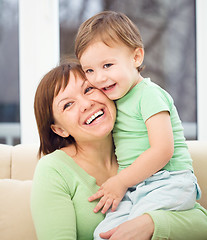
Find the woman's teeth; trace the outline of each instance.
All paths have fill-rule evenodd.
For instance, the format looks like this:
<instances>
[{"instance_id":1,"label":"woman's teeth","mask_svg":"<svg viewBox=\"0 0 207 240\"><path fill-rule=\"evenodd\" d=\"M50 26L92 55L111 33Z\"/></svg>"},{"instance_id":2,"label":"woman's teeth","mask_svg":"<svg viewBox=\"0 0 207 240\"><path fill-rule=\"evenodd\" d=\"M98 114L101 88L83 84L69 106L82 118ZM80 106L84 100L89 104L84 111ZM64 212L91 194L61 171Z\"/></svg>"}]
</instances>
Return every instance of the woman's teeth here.
<instances>
[{"instance_id":1,"label":"woman's teeth","mask_svg":"<svg viewBox=\"0 0 207 240\"><path fill-rule=\"evenodd\" d=\"M86 122L87 125L91 123L94 119L104 114L105 113L101 110L91 116Z\"/></svg>"}]
</instances>

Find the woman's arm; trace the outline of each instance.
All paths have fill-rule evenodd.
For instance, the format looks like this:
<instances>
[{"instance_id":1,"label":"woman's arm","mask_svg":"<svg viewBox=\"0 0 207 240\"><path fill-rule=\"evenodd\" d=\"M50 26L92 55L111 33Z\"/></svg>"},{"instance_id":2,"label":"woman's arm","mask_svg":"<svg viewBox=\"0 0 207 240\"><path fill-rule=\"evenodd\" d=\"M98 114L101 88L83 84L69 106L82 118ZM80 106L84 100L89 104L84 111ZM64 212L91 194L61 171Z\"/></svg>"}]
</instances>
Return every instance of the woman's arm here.
<instances>
[{"instance_id":1,"label":"woman's arm","mask_svg":"<svg viewBox=\"0 0 207 240\"><path fill-rule=\"evenodd\" d=\"M31 198L31 205L32 215L38 239L39 240L51 240L53 239L58 240L63 239L72 240L76 239L76 220L74 208L70 197L68 193L68 189L67 185L59 173L49 166L45 164L41 164L37 166L34 178L33 183Z\"/></svg>"},{"instance_id":2,"label":"woman's arm","mask_svg":"<svg viewBox=\"0 0 207 240\"><path fill-rule=\"evenodd\" d=\"M169 239L182 240L184 239L193 240L197 239L202 240L207 240L207 210L202 207L196 202L194 209L189 210L185 211L170 211L158 210L147 213L152 217L155 227L154 232L152 240L163 239Z\"/></svg>"},{"instance_id":3,"label":"woman's arm","mask_svg":"<svg viewBox=\"0 0 207 240\"><path fill-rule=\"evenodd\" d=\"M107 232L103 233L100 234L101 238L105 239L116 240L121 240L119 239L128 240L150 240L153 234L154 230L154 224L152 218L147 214L143 214L142 216L136 217L137 218L125 222L119 225L118 227L114 228Z\"/></svg>"},{"instance_id":4,"label":"woman's arm","mask_svg":"<svg viewBox=\"0 0 207 240\"><path fill-rule=\"evenodd\" d=\"M172 211L158 210L147 213L128 221L109 231L104 233L101 233L101 237L105 239L116 240L116 239L131 240L160 240L164 239L181 240L185 239L192 240L198 239L201 240L207 240L207 210L202 207L196 202L194 209L189 210L185 211Z\"/></svg>"}]
</instances>

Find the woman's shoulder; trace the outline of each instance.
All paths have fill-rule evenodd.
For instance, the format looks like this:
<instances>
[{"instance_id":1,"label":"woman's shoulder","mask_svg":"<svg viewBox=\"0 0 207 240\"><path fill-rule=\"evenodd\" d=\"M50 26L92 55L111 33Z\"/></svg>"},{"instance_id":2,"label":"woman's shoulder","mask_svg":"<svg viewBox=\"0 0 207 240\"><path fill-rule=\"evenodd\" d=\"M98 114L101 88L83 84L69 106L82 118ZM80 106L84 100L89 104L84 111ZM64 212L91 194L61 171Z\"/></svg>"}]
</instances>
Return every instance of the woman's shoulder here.
<instances>
[{"instance_id":1,"label":"woman's shoulder","mask_svg":"<svg viewBox=\"0 0 207 240\"><path fill-rule=\"evenodd\" d=\"M79 178L79 173L75 168L74 163L75 163L73 159L64 152L61 150L55 150L55 151L42 157L39 161L35 170L33 181L34 182L34 186L38 186L39 189L40 185L41 185L63 189L68 189L67 191L71 193L76 186Z\"/></svg>"},{"instance_id":2,"label":"woman's shoulder","mask_svg":"<svg viewBox=\"0 0 207 240\"><path fill-rule=\"evenodd\" d=\"M55 150L55 151L46 155L42 156L37 165L35 172L41 172L46 173L46 172L51 174L53 173L55 173L53 174L62 172L61 173L65 172L65 169L70 168L67 171L72 171L73 167L74 160L71 157L61 150Z\"/></svg>"},{"instance_id":3,"label":"woman's shoulder","mask_svg":"<svg viewBox=\"0 0 207 240\"><path fill-rule=\"evenodd\" d=\"M47 166L53 165L56 164L57 161L60 162L59 160L61 160L65 158L64 153L63 151L59 150L55 150L54 152L47 154L41 157L41 158L38 163L38 165ZM69 155L68 157L70 158Z\"/></svg>"},{"instance_id":4,"label":"woman's shoulder","mask_svg":"<svg viewBox=\"0 0 207 240\"><path fill-rule=\"evenodd\" d=\"M52 184L56 186L64 186L65 189L71 189L67 191L69 191L72 196L77 188L84 188L88 187L90 189L94 187L97 191L96 180L92 177L86 172L76 163L72 157L68 155L65 151L59 150L55 150L55 151L42 157L39 162L34 175L34 179L36 183Z\"/></svg>"}]
</instances>

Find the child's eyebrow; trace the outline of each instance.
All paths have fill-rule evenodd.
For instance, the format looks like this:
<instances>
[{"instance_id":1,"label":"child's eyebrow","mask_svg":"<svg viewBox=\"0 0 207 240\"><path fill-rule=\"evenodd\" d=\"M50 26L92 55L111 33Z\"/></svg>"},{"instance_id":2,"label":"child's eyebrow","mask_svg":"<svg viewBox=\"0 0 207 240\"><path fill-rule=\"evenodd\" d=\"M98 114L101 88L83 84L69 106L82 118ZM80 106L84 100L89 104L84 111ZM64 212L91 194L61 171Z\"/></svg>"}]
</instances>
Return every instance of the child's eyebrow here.
<instances>
[{"instance_id":1,"label":"child's eyebrow","mask_svg":"<svg viewBox=\"0 0 207 240\"><path fill-rule=\"evenodd\" d=\"M82 69L87 69L92 68L87 65L83 66L85 65L82 65Z\"/></svg>"}]
</instances>

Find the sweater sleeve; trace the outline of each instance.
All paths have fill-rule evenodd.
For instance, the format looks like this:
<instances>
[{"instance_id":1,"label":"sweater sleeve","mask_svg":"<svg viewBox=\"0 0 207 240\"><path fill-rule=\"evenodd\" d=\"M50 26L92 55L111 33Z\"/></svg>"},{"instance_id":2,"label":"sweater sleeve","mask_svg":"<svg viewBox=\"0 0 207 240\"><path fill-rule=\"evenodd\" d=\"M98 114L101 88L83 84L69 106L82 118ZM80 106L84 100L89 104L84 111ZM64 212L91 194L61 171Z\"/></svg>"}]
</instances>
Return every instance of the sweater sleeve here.
<instances>
[{"instance_id":1,"label":"sweater sleeve","mask_svg":"<svg viewBox=\"0 0 207 240\"><path fill-rule=\"evenodd\" d=\"M36 167L35 175L33 180L33 184L31 198L31 207L32 215L38 239L39 240L73 240L77 238L76 233L76 217L74 208L73 204L71 200L70 192L66 183L61 175L57 170L46 164L42 162Z\"/></svg>"},{"instance_id":2,"label":"sweater sleeve","mask_svg":"<svg viewBox=\"0 0 207 240\"><path fill-rule=\"evenodd\" d=\"M207 239L207 210L202 207L196 202L194 209L189 210L185 211L171 211L159 210L153 211L148 213L152 218L154 222L155 228L152 240L166 239L170 239L183 240L183 239L194 240L196 239L203 240Z\"/></svg>"}]
</instances>

